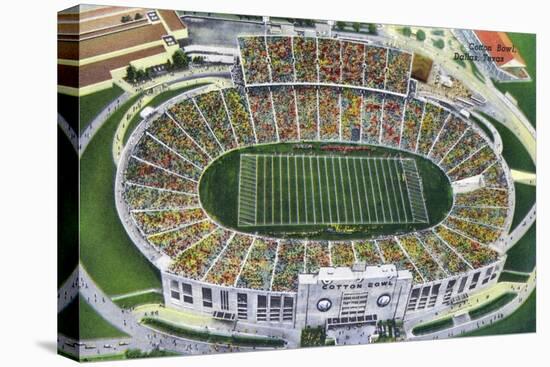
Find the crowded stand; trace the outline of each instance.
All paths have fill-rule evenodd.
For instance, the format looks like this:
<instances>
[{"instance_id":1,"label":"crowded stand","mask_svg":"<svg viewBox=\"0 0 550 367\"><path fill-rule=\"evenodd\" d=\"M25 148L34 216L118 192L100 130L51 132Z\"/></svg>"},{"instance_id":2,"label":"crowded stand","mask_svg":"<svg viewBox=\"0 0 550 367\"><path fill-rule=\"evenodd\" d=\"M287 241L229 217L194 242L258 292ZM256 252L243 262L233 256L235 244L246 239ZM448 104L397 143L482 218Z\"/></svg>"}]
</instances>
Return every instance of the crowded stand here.
<instances>
[{"instance_id":1,"label":"crowded stand","mask_svg":"<svg viewBox=\"0 0 550 367\"><path fill-rule=\"evenodd\" d=\"M221 229L217 229L198 242L181 253L174 261L170 270L188 278L199 280L203 278L209 268L210 265L223 249L231 236L232 232Z\"/></svg>"},{"instance_id":2,"label":"crowded stand","mask_svg":"<svg viewBox=\"0 0 550 367\"><path fill-rule=\"evenodd\" d=\"M316 38L294 37L293 40L293 51L294 51L296 82L305 83L318 83L318 75L316 59L317 59L317 45Z\"/></svg>"},{"instance_id":3,"label":"crowded stand","mask_svg":"<svg viewBox=\"0 0 550 367\"><path fill-rule=\"evenodd\" d=\"M318 91L319 100L318 102L319 124L320 140L335 140L339 139L340 111L339 93L337 89L328 87L320 87Z\"/></svg>"},{"instance_id":4,"label":"crowded stand","mask_svg":"<svg viewBox=\"0 0 550 367\"><path fill-rule=\"evenodd\" d=\"M385 96L383 108L382 131L381 144L392 147L399 147L400 143L401 129L403 116L404 104L403 98L390 95Z\"/></svg>"},{"instance_id":5,"label":"crowded stand","mask_svg":"<svg viewBox=\"0 0 550 367\"><path fill-rule=\"evenodd\" d=\"M283 86L271 87L275 114L275 119L277 123L279 137L280 141L299 141L298 131L298 127L296 119L296 107L294 91L291 87Z\"/></svg>"},{"instance_id":6,"label":"crowded stand","mask_svg":"<svg viewBox=\"0 0 550 367\"><path fill-rule=\"evenodd\" d=\"M206 122L195 105L194 101L187 99L175 105L170 108L170 113L179 124L192 139L203 148L206 153L211 157L215 157L223 152L222 148L220 144L212 133Z\"/></svg>"},{"instance_id":7,"label":"crowded stand","mask_svg":"<svg viewBox=\"0 0 550 367\"><path fill-rule=\"evenodd\" d=\"M262 35L261 37L242 37L238 38L238 42L240 49L241 61L244 72L244 76L246 84L256 84L271 83L269 64L268 65L267 52L265 43L265 39Z\"/></svg>"},{"instance_id":8,"label":"crowded stand","mask_svg":"<svg viewBox=\"0 0 550 367\"><path fill-rule=\"evenodd\" d=\"M404 250L408 254L410 259L416 266L416 270L418 270L425 281L431 281L445 277L444 271L427 251L418 238L414 235L404 235L406 236L399 237L398 240Z\"/></svg>"},{"instance_id":9,"label":"crowded stand","mask_svg":"<svg viewBox=\"0 0 550 367\"><path fill-rule=\"evenodd\" d=\"M354 242L354 246L356 255L358 261L364 262L368 265L377 265L383 263L380 256L379 250L378 250L374 241L358 241Z\"/></svg>"},{"instance_id":10,"label":"crowded stand","mask_svg":"<svg viewBox=\"0 0 550 367\"><path fill-rule=\"evenodd\" d=\"M220 91L212 91L207 93L202 94L195 98L196 104L204 117L208 123L216 138L225 150L229 150L235 148L237 145L234 132L233 132L222 98Z\"/></svg>"},{"instance_id":11,"label":"crowded stand","mask_svg":"<svg viewBox=\"0 0 550 367\"><path fill-rule=\"evenodd\" d=\"M253 239L252 237L237 233L232 239L212 268L211 268L206 277L207 282L228 286L233 286L236 281L243 262L244 261L249 249L253 243Z\"/></svg>"},{"instance_id":12,"label":"crowded stand","mask_svg":"<svg viewBox=\"0 0 550 367\"><path fill-rule=\"evenodd\" d=\"M340 266L344 266L348 267L353 265L355 261L354 251L351 242L330 242L330 251L332 263L332 266L338 267Z\"/></svg>"},{"instance_id":13,"label":"crowded stand","mask_svg":"<svg viewBox=\"0 0 550 367\"><path fill-rule=\"evenodd\" d=\"M361 43L349 42L342 42L342 51L341 49L342 57L342 85L363 86L365 55L365 45Z\"/></svg>"},{"instance_id":14,"label":"crowded stand","mask_svg":"<svg viewBox=\"0 0 550 367\"><path fill-rule=\"evenodd\" d=\"M132 217L143 232L148 235L172 229L181 225L184 224L195 222L206 219L206 215L201 208L195 208L193 209L161 210L157 211L137 211L132 213Z\"/></svg>"},{"instance_id":15,"label":"crowded stand","mask_svg":"<svg viewBox=\"0 0 550 367\"><path fill-rule=\"evenodd\" d=\"M216 225L212 222L208 220L203 220L203 221L187 224L180 228L154 234L148 237L148 241L154 246L162 250L166 254L171 257L175 257L180 253L202 239L206 235L216 229Z\"/></svg>"},{"instance_id":16,"label":"crowded stand","mask_svg":"<svg viewBox=\"0 0 550 367\"><path fill-rule=\"evenodd\" d=\"M353 89L344 89L341 94L341 123L342 139L346 141L356 141L360 139L361 117L361 109L362 97L360 91Z\"/></svg>"},{"instance_id":17,"label":"crowded stand","mask_svg":"<svg viewBox=\"0 0 550 367\"><path fill-rule=\"evenodd\" d=\"M256 142L254 130L246 100L242 93L233 88L223 89L223 99L227 108L231 125L232 125L235 133L238 144L242 146L246 145L250 145Z\"/></svg>"},{"instance_id":18,"label":"crowded stand","mask_svg":"<svg viewBox=\"0 0 550 367\"><path fill-rule=\"evenodd\" d=\"M269 88L262 87L260 88L252 88L248 90L248 97L252 119L253 119L258 143L276 142L278 139L274 118L271 92Z\"/></svg>"},{"instance_id":19,"label":"crowded stand","mask_svg":"<svg viewBox=\"0 0 550 367\"><path fill-rule=\"evenodd\" d=\"M438 138L432 148L430 155L430 159L435 162L439 162L460 138L467 128L467 124L456 116L451 115L442 129Z\"/></svg>"},{"instance_id":20,"label":"crowded stand","mask_svg":"<svg viewBox=\"0 0 550 367\"><path fill-rule=\"evenodd\" d=\"M408 53L395 50L396 49L389 49L387 65L386 78L384 89L401 94L407 94L408 89L409 76L412 65L412 55Z\"/></svg>"},{"instance_id":21,"label":"crowded stand","mask_svg":"<svg viewBox=\"0 0 550 367\"><path fill-rule=\"evenodd\" d=\"M416 152L417 142L420 130L420 126L424 112L426 103L417 99L408 99L406 106L403 123L403 127L401 137L400 147L406 151Z\"/></svg>"},{"instance_id":22,"label":"crowded stand","mask_svg":"<svg viewBox=\"0 0 550 367\"><path fill-rule=\"evenodd\" d=\"M378 144L379 140L381 122L384 99L384 95L378 93L368 92L363 96L363 107L362 130L362 141L366 143Z\"/></svg>"},{"instance_id":23,"label":"crowded stand","mask_svg":"<svg viewBox=\"0 0 550 367\"><path fill-rule=\"evenodd\" d=\"M321 267L327 267L331 266L330 256L330 252L328 242L316 242L312 241L306 243L306 258L305 273L314 273L318 272Z\"/></svg>"},{"instance_id":24,"label":"crowded stand","mask_svg":"<svg viewBox=\"0 0 550 367\"><path fill-rule=\"evenodd\" d=\"M280 243L277 255L277 260L274 272L272 285L271 289L274 291L291 291L297 288L298 282L298 274L304 272L304 244L300 242L290 241L286 241Z\"/></svg>"},{"instance_id":25,"label":"crowded stand","mask_svg":"<svg viewBox=\"0 0 550 367\"><path fill-rule=\"evenodd\" d=\"M384 259L385 263L395 264L398 269L406 269L410 271L413 276L414 282L422 282L422 277L420 273L416 270L415 266L411 263L409 259L402 250L398 243L395 239L391 238L386 238L377 241L377 243Z\"/></svg>"},{"instance_id":26,"label":"crowded stand","mask_svg":"<svg viewBox=\"0 0 550 367\"><path fill-rule=\"evenodd\" d=\"M251 249L246 262L238 279L236 286L243 288L250 288L266 290L270 290L273 269L277 251L278 242L271 240L257 238L254 242L253 246Z\"/></svg>"},{"instance_id":27,"label":"crowded stand","mask_svg":"<svg viewBox=\"0 0 550 367\"><path fill-rule=\"evenodd\" d=\"M196 193L197 189L197 182L190 180L166 170L158 167L134 157L129 160L126 172L126 180L129 182L145 186L188 193Z\"/></svg>"},{"instance_id":28,"label":"crowded stand","mask_svg":"<svg viewBox=\"0 0 550 367\"><path fill-rule=\"evenodd\" d=\"M453 275L465 272L469 270L469 265L460 257L456 253L453 249L431 230L416 232L417 237L425 247L428 252L433 256L434 260L438 262L445 270L449 275Z\"/></svg>"},{"instance_id":29,"label":"crowded stand","mask_svg":"<svg viewBox=\"0 0 550 367\"><path fill-rule=\"evenodd\" d=\"M156 139L149 135L144 135L136 147L134 155L143 160L170 171L195 181L199 179L201 171L199 168L188 161L183 159Z\"/></svg>"},{"instance_id":30,"label":"crowded stand","mask_svg":"<svg viewBox=\"0 0 550 367\"><path fill-rule=\"evenodd\" d=\"M325 39L321 38L317 40L319 67L319 83L336 84L340 84L341 80L340 48L340 41L333 39Z\"/></svg>"},{"instance_id":31,"label":"crowded stand","mask_svg":"<svg viewBox=\"0 0 550 367\"><path fill-rule=\"evenodd\" d=\"M198 166L204 167L209 163L210 159L201 146L200 146L190 138L176 121L166 115L164 115L151 125L148 131L151 135L176 152L181 156Z\"/></svg>"},{"instance_id":32,"label":"crowded stand","mask_svg":"<svg viewBox=\"0 0 550 367\"><path fill-rule=\"evenodd\" d=\"M498 260L499 254L491 248L507 231L510 224L510 181L506 165L485 138L464 119L431 102L404 96L408 91L411 55L400 51L349 41L300 37L262 36L239 38L240 59L247 87L235 87L204 93L171 105L166 112L147 124L138 139L131 139L129 158L123 165L123 198L131 221L151 246L170 257L170 272L188 278L224 286L280 292L296 292L299 274L318 272L321 267L351 266L358 261L375 266L389 262L412 273L415 283L427 282L477 269ZM334 141L371 144L410 151L430 160L441 167L452 183L479 176L470 189L455 192L452 209L447 217L431 228L392 237L329 241L281 240L231 231L210 220L202 208L198 195L198 182L205 167L227 150L278 141L330 141L336 150L344 149ZM361 145L349 145L350 152Z\"/></svg>"},{"instance_id":33,"label":"crowded stand","mask_svg":"<svg viewBox=\"0 0 550 367\"><path fill-rule=\"evenodd\" d=\"M385 91L403 96L408 94L412 65L412 54L400 50L387 48L368 44L357 41L342 40L337 38L316 38L296 36L271 36L249 36L239 37L240 63L242 70L244 84L249 87L264 84L287 84L300 83L344 86L348 86L379 91Z\"/></svg>"},{"instance_id":34,"label":"crowded stand","mask_svg":"<svg viewBox=\"0 0 550 367\"><path fill-rule=\"evenodd\" d=\"M315 87L297 86L293 89L295 89L297 107L300 132L300 136L302 140L316 140L318 137L318 123L317 90Z\"/></svg>"},{"instance_id":35,"label":"crowded stand","mask_svg":"<svg viewBox=\"0 0 550 367\"><path fill-rule=\"evenodd\" d=\"M365 79L365 86L369 88L380 90L384 90L386 70L387 54L387 49L380 47L367 47L366 54L366 67L364 81Z\"/></svg>"},{"instance_id":36,"label":"crowded stand","mask_svg":"<svg viewBox=\"0 0 550 367\"><path fill-rule=\"evenodd\" d=\"M267 48L271 67L273 83L288 83L294 81L294 72L292 50L292 39L288 37L283 37L274 36L270 37L266 37Z\"/></svg>"},{"instance_id":37,"label":"crowded stand","mask_svg":"<svg viewBox=\"0 0 550 367\"><path fill-rule=\"evenodd\" d=\"M426 107L420 130L420 136L416 152L426 157L430 152L431 148L435 141L438 134L442 129L448 115L448 113L442 108L429 102Z\"/></svg>"}]
</instances>

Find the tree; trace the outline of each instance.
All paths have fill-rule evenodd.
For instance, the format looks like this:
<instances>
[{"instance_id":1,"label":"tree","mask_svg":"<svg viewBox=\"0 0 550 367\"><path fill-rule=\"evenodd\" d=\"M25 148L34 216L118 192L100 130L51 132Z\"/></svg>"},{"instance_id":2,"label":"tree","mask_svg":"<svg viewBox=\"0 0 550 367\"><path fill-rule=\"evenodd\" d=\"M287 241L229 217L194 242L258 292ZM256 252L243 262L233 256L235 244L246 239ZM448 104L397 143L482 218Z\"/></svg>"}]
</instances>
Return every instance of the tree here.
<instances>
[{"instance_id":1,"label":"tree","mask_svg":"<svg viewBox=\"0 0 550 367\"><path fill-rule=\"evenodd\" d=\"M377 33L377 28L375 24L371 23L369 23L368 26L368 32L371 34L376 35Z\"/></svg>"},{"instance_id":2,"label":"tree","mask_svg":"<svg viewBox=\"0 0 550 367\"><path fill-rule=\"evenodd\" d=\"M352 24L352 28L353 28L355 32L359 32L361 28L361 24L357 22L355 22Z\"/></svg>"},{"instance_id":3,"label":"tree","mask_svg":"<svg viewBox=\"0 0 550 367\"><path fill-rule=\"evenodd\" d=\"M346 23L342 21L337 21L336 24L336 28L341 31L346 27Z\"/></svg>"},{"instance_id":4,"label":"tree","mask_svg":"<svg viewBox=\"0 0 550 367\"><path fill-rule=\"evenodd\" d=\"M139 20L143 18L143 15L140 13L136 13L134 17L134 20Z\"/></svg>"},{"instance_id":5,"label":"tree","mask_svg":"<svg viewBox=\"0 0 550 367\"><path fill-rule=\"evenodd\" d=\"M175 68L179 69L183 69L188 67L189 63L189 58L180 48L179 50L175 51L172 57L172 60Z\"/></svg>"},{"instance_id":6,"label":"tree","mask_svg":"<svg viewBox=\"0 0 550 367\"><path fill-rule=\"evenodd\" d=\"M422 42L426 39L426 35L424 31L420 29L416 32L416 38L417 40Z\"/></svg>"},{"instance_id":7,"label":"tree","mask_svg":"<svg viewBox=\"0 0 550 367\"><path fill-rule=\"evenodd\" d=\"M200 64L204 63L204 57L200 56L195 56L194 58L193 56L192 62L196 64Z\"/></svg>"},{"instance_id":8,"label":"tree","mask_svg":"<svg viewBox=\"0 0 550 367\"><path fill-rule=\"evenodd\" d=\"M136 77L136 72L137 72L136 68L132 65L128 65L127 69L126 70L126 78L128 81L133 83L135 81Z\"/></svg>"},{"instance_id":9,"label":"tree","mask_svg":"<svg viewBox=\"0 0 550 367\"><path fill-rule=\"evenodd\" d=\"M136 73L136 78L138 81L142 81L146 76L146 72L142 69L138 69Z\"/></svg>"},{"instance_id":10,"label":"tree","mask_svg":"<svg viewBox=\"0 0 550 367\"><path fill-rule=\"evenodd\" d=\"M402 34L406 37L410 37L412 33L412 32L410 27L403 27L401 31L402 31Z\"/></svg>"}]
</instances>

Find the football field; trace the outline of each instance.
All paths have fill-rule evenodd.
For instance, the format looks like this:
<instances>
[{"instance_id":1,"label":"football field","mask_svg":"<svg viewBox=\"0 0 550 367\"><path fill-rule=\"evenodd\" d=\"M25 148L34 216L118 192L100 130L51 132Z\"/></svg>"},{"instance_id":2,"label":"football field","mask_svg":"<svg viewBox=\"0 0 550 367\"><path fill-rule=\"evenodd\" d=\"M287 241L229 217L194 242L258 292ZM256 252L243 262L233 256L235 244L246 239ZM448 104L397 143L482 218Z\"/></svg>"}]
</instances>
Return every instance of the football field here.
<instances>
[{"instance_id":1,"label":"football field","mask_svg":"<svg viewBox=\"0 0 550 367\"><path fill-rule=\"evenodd\" d=\"M324 225L335 224L348 225L426 223L428 219L422 189L422 185L414 159L393 157L361 157L313 155L241 154L240 159L239 177L238 224L243 227L260 226Z\"/></svg>"}]
</instances>

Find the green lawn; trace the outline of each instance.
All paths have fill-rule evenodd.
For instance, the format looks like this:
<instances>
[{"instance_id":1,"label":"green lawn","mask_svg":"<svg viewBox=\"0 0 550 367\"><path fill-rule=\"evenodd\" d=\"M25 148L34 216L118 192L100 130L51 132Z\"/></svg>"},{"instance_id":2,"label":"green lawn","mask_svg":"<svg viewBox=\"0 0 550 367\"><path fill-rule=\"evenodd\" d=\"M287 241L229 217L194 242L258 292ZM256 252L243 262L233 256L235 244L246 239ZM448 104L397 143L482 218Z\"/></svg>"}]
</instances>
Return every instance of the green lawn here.
<instances>
[{"instance_id":1,"label":"green lawn","mask_svg":"<svg viewBox=\"0 0 550 367\"><path fill-rule=\"evenodd\" d=\"M507 270L526 272L531 272L536 264L536 221L524 235L507 253L508 256L504 268Z\"/></svg>"},{"instance_id":2,"label":"green lawn","mask_svg":"<svg viewBox=\"0 0 550 367\"><path fill-rule=\"evenodd\" d=\"M500 83L496 81L495 85L502 93L509 92L517 101L519 107L535 128L536 126L536 34L512 33L507 33L514 45L519 51L526 63L528 72L531 77L532 81L528 82Z\"/></svg>"},{"instance_id":3,"label":"green lawn","mask_svg":"<svg viewBox=\"0 0 550 367\"><path fill-rule=\"evenodd\" d=\"M154 107L158 106L164 102L178 95L193 89L206 85L211 83L199 83L191 86L188 86L166 91L154 97L147 105L143 106L140 112L147 106ZM130 121L129 125L125 132L123 139L124 144L126 144L132 133L138 125L141 120L139 113L137 113Z\"/></svg>"},{"instance_id":4,"label":"green lawn","mask_svg":"<svg viewBox=\"0 0 550 367\"><path fill-rule=\"evenodd\" d=\"M86 127L90 124L94 117L100 112L112 101L124 93L124 90L114 84L113 87L80 97L80 126L79 130L81 134Z\"/></svg>"},{"instance_id":5,"label":"green lawn","mask_svg":"<svg viewBox=\"0 0 550 367\"><path fill-rule=\"evenodd\" d=\"M255 154L291 154L309 154L319 156L338 156L342 157L342 153L330 152L321 149L324 143L308 143L313 147L307 150L299 149L293 143L284 143L255 146L233 151L226 154L211 164L203 174L199 186L202 205L212 217L227 226L247 232L262 233L275 236L284 236L292 233L293 237L305 237L319 239L363 238L402 231L411 231L430 226L443 219L452 204L452 200L449 182L439 168L429 161L404 152L400 153L403 158L415 158L423 182L425 199L429 217L429 223L385 224L370 223L343 225L322 224L263 226L241 226L238 222L239 177L240 157L242 153ZM365 190L362 184L361 173L357 175L361 185L352 186L351 192L349 183L357 183L354 170L342 163L342 172L351 172L347 183L326 183L327 175L319 176L315 167L315 174L293 182L299 186L293 191L299 195L299 199L290 202L300 202L300 208L306 208L304 197L311 197L310 193L314 191L319 193L321 189L325 198L329 190L332 200L337 193L341 201L339 205L343 208L345 201L349 218L354 209L351 204L355 197L356 218L359 212L356 188L360 193ZM381 181L374 180L373 184L376 192L394 204L394 193L398 198L397 202L402 205L400 193L392 191L391 177L386 176L386 185L379 165L377 174L371 165L372 176L377 175ZM381 157L389 155L395 155L396 151L387 148L371 147L370 151L360 151L349 153L344 157ZM276 218L290 219L290 213L295 213L292 222L298 217L296 207L290 208L288 199L280 206L280 200L269 199L264 202L278 202ZM305 161L303 163L299 157L300 164L289 167L298 172L295 176L303 175ZM267 180L267 186L276 188L282 184L273 176L273 181ZM403 179L398 175L394 175L394 185L399 185L395 180ZM329 208L325 208L325 217L330 217ZM386 219L389 215L390 206L386 206ZM271 216L272 208L265 211ZM378 215L383 215L382 211L380 206ZM397 216L397 205L393 213ZM306 209L299 209L303 215ZM338 215L333 212L331 219ZM335 168L340 172L340 164ZM342 211L339 217L346 215ZM225 182L224 186L218 183ZM279 175L276 170L274 175ZM323 205L327 204L324 200Z\"/></svg>"},{"instance_id":6,"label":"green lawn","mask_svg":"<svg viewBox=\"0 0 550 367\"><path fill-rule=\"evenodd\" d=\"M57 156L58 168L57 174L58 180L58 195L57 199L58 215L58 222L57 233L58 237L57 248L57 274L58 286L61 286L63 283L76 267L78 263L78 156L65 134L58 128L57 138L58 140L58 152Z\"/></svg>"},{"instance_id":7,"label":"green lawn","mask_svg":"<svg viewBox=\"0 0 550 367\"><path fill-rule=\"evenodd\" d=\"M147 293L131 297L121 299L114 301L119 307L127 309L130 308L145 304L164 304L164 299L163 295L155 292Z\"/></svg>"},{"instance_id":8,"label":"green lawn","mask_svg":"<svg viewBox=\"0 0 550 367\"><path fill-rule=\"evenodd\" d=\"M498 335L522 333L531 333L536 331L536 288L522 306L511 315L503 320L499 321L481 329L462 335L463 337L476 336L485 336Z\"/></svg>"},{"instance_id":9,"label":"green lawn","mask_svg":"<svg viewBox=\"0 0 550 367\"><path fill-rule=\"evenodd\" d=\"M511 130L490 116L480 112L485 118L491 122L498 132L501 137L503 144L503 150L502 154L510 168L523 171L536 172L536 167L528 152L520 141Z\"/></svg>"},{"instance_id":10,"label":"green lawn","mask_svg":"<svg viewBox=\"0 0 550 367\"><path fill-rule=\"evenodd\" d=\"M309 327L302 329L300 343L300 347L309 347L326 346L326 337L325 328L320 326L315 328Z\"/></svg>"},{"instance_id":11,"label":"green lawn","mask_svg":"<svg viewBox=\"0 0 550 367\"><path fill-rule=\"evenodd\" d=\"M68 337L75 339L85 340L107 338L111 338L128 337L128 335L111 324L107 321L90 306L83 296L79 295L78 299L73 300L63 311L58 314L58 331Z\"/></svg>"},{"instance_id":12,"label":"green lawn","mask_svg":"<svg viewBox=\"0 0 550 367\"><path fill-rule=\"evenodd\" d=\"M151 288L161 288L160 276L158 272L139 251L128 237L116 211L115 205L114 188L115 168L112 155L112 142L118 123L126 111L135 101L137 97L133 97L117 110L106 122L93 138L81 158L80 225L80 231L81 261L91 276L108 295L121 294Z\"/></svg>"},{"instance_id":13,"label":"green lawn","mask_svg":"<svg viewBox=\"0 0 550 367\"><path fill-rule=\"evenodd\" d=\"M500 275L498 281L499 282L510 282L521 283L525 283L528 281L529 277L528 275L524 275L520 274L510 273L503 271Z\"/></svg>"},{"instance_id":14,"label":"green lawn","mask_svg":"<svg viewBox=\"0 0 550 367\"><path fill-rule=\"evenodd\" d=\"M474 320L482 317L494 311L499 309L510 302L517 297L517 293L504 293L496 298L477 307L469 311L470 318Z\"/></svg>"},{"instance_id":15,"label":"green lawn","mask_svg":"<svg viewBox=\"0 0 550 367\"><path fill-rule=\"evenodd\" d=\"M219 334L204 330L199 330L178 326L160 319L154 318L145 318L140 322L156 330L177 336L194 340L202 341L219 344L228 344L241 346L270 347L281 347L285 344L284 340L280 339L256 336L248 336L236 335L232 336Z\"/></svg>"},{"instance_id":16,"label":"green lawn","mask_svg":"<svg viewBox=\"0 0 550 367\"><path fill-rule=\"evenodd\" d=\"M536 186L528 185L527 184L515 183L516 200L515 201L515 209L511 227L509 231L513 231L518 225L520 225L525 216L536 202Z\"/></svg>"},{"instance_id":17,"label":"green lawn","mask_svg":"<svg viewBox=\"0 0 550 367\"><path fill-rule=\"evenodd\" d=\"M453 326L454 324L452 317L447 317L442 319L427 323L414 327L412 331L414 335L422 335L427 334L446 329Z\"/></svg>"}]
</instances>

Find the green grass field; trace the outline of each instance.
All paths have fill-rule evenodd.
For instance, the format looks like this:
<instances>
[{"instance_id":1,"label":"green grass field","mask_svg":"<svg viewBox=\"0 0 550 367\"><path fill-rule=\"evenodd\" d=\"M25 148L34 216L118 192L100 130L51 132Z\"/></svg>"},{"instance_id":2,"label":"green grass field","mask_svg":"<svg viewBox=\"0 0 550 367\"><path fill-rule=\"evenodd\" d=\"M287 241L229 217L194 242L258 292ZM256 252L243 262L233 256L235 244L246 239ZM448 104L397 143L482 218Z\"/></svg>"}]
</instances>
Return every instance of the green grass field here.
<instances>
[{"instance_id":1,"label":"green grass field","mask_svg":"<svg viewBox=\"0 0 550 367\"><path fill-rule=\"evenodd\" d=\"M515 46L519 51L526 63L528 72L531 77L532 81L528 82L496 83L494 84L502 93L509 92L516 100L519 107L535 128L536 126L536 34L511 33L509 31L508 35Z\"/></svg>"},{"instance_id":2,"label":"green grass field","mask_svg":"<svg viewBox=\"0 0 550 367\"><path fill-rule=\"evenodd\" d=\"M504 306L510 302L517 297L517 293L504 293L496 298L477 307L469 311L469 314L472 320L478 319Z\"/></svg>"},{"instance_id":3,"label":"green grass field","mask_svg":"<svg viewBox=\"0 0 550 367\"><path fill-rule=\"evenodd\" d=\"M164 304L164 300L163 295L155 292L151 292L139 295L121 299L114 301L119 307L127 309L141 305L148 304Z\"/></svg>"},{"instance_id":4,"label":"green grass field","mask_svg":"<svg viewBox=\"0 0 550 367\"><path fill-rule=\"evenodd\" d=\"M90 306L83 296L79 295L78 299L75 298L63 311L58 314L58 331L68 337L75 339L81 339L85 340L105 338L111 338L128 337L128 335L109 323Z\"/></svg>"},{"instance_id":5,"label":"green grass field","mask_svg":"<svg viewBox=\"0 0 550 367\"><path fill-rule=\"evenodd\" d=\"M108 89L102 90L79 98L80 104L80 124L79 131L81 134L91 122L95 116L105 108L112 101L124 93L124 90L114 84L113 87Z\"/></svg>"},{"instance_id":6,"label":"green grass field","mask_svg":"<svg viewBox=\"0 0 550 367\"><path fill-rule=\"evenodd\" d=\"M522 306L511 315L504 319L481 329L460 336L462 337L481 336L490 336L521 333L531 333L536 331L536 288Z\"/></svg>"},{"instance_id":7,"label":"green grass field","mask_svg":"<svg viewBox=\"0 0 550 367\"><path fill-rule=\"evenodd\" d=\"M525 272L531 272L536 264L536 221L524 235L507 253L508 256L504 268L505 270L509 270Z\"/></svg>"},{"instance_id":8,"label":"green grass field","mask_svg":"<svg viewBox=\"0 0 550 367\"><path fill-rule=\"evenodd\" d=\"M479 113L489 120L498 131L503 143L503 150L502 154L511 169L532 172L536 171L535 165L528 152L518 138L514 135L512 131L498 121L482 112Z\"/></svg>"},{"instance_id":9,"label":"green grass field","mask_svg":"<svg viewBox=\"0 0 550 367\"><path fill-rule=\"evenodd\" d=\"M161 288L160 276L158 272L133 244L121 223L115 208L114 181L116 169L113 160L111 147L118 122L137 97L134 97L118 109L106 122L93 138L81 158L80 165L81 170L80 183L80 231L81 261L95 282L109 295L121 294L151 288Z\"/></svg>"},{"instance_id":10,"label":"green grass field","mask_svg":"<svg viewBox=\"0 0 550 367\"><path fill-rule=\"evenodd\" d=\"M242 154L240 161L239 200L239 226L280 226L330 224L379 224L424 223L428 221L420 182L414 159L357 157L317 155L256 155Z\"/></svg>"},{"instance_id":11,"label":"green grass field","mask_svg":"<svg viewBox=\"0 0 550 367\"><path fill-rule=\"evenodd\" d=\"M536 186L529 185L525 184L515 183L516 200L515 205L515 209L511 227L509 231L513 231L518 225L520 225L525 216L536 202Z\"/></svg>"},{"instance_id":12,"label":"green grass field","mask_svg":"<svg viewBox=\"0 0 550 367\"><path fill-rule=\"evenodd\" d=\"M277 237L291 235L296 238L337 239L362 238L410 231L428 227L442 220L452 205L451 189L447 178L439 168L429 161L411 154L381 147L371 147L367 150L344 153L324 150L324 143L308 143L310 148L302 149L300 144L281 143L279 144L259 145L229 152L210 164L202 176L199 185L201 203L211 217L228 227L251 233L261 233ZM252 227L248 225L241 226L238 222L240 167L241 154L294 155L309 155L317 157L311 160L298 158L286 166L287 174L277 176L279 162L272 164L266 160L265 172L273 170L272 180L266 178L266 198L260 200L261 221ZM399 164L390 170L389 156L414 159L423 184L423 192L428 215L428 223L417 223L405 222L412 217L405 198L405 189L402 202L400 188L404 190ZM361 212L357 198L366 192L380 199L374 207L370 201L371 219L370 223L366 198ZM376 158L376 169L370 159L371 174L365 173L365 187L373 179L370 191L364 187L359 171L368 169L369 165L358 158ZM387 224L375 223L376 210L381 221L384 215L380 203L385 203ZM356 223L346 224L335 224L347 216L352 219L354 210ZM317 161L321 171L328 171L321 176L317 174ZM317 219L322 222L324 214L326 224L315 223ZM279 221L279 225L271 225L271 219ZM280 161L282 173L286 158ZM266 225L262 225L264 211L266 216ZM263 196L263 173L260 192ZM325 168L323 159L326 155L328 161ZM323 199L323 210L316 205L321 203ZM329 209L328 194L333 209ZM341 209L339 221L337 207ZM298 213L301 219L297 225ZM315 201L315 209L310 208ZM409 202L412 196L407 193ZM286 189L280 189L286 183ZM288 173L292 168L295 173Z\"/></svg>"}]
</instances>

